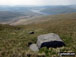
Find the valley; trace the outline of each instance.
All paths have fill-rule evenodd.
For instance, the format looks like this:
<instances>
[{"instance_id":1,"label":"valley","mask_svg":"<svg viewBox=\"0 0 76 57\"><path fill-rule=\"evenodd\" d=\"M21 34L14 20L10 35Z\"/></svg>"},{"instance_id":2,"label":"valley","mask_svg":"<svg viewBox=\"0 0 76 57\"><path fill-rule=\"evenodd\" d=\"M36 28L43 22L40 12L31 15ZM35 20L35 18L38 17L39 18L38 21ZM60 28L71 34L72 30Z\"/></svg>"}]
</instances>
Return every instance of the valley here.
<instances>
[{"instance_id":1,"label":"valley","mask_svg":"<svg viewBox=\"0 0 76 57\"><path fill-rule=\"evenodd\" d=\"M0 23L3 24L8 24L12 23L17 22L20 20L24 20L25 18L25 20L32 19L36 17L42 16L53 15L63 14L72 13L76 12L76 8L75 5L71 5L73 6L36 6L38 7L34 6L0 6Z\"/></svg>"}]
</instances>

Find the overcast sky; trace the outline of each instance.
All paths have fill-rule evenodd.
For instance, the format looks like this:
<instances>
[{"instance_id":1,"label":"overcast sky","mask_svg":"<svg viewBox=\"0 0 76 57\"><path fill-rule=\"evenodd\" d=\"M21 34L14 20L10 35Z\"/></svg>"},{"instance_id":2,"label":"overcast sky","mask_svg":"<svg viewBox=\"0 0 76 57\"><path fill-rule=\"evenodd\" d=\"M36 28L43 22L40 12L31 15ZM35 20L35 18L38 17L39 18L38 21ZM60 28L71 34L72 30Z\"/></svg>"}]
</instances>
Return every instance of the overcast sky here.
<instances>
[{"instance_id":1,"label":"overcast sky","mask_svg":"<svg viewBox=\"0 0 76 57\"><path fill-rule=\"evenodd\" d=\"M40 5L38 6L43 5L72 5L76 4L76 0L0 0L0 5Z\"/></svg>"}]
</instances>

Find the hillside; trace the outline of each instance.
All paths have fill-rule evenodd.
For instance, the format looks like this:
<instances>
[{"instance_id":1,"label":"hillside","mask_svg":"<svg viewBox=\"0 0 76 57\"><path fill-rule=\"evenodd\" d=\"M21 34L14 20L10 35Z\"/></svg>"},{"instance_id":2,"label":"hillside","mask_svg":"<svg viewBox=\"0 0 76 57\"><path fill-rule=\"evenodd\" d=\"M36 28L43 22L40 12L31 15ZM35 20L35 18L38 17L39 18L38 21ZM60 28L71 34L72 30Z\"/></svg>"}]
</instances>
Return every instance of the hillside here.
<instances>
[{"instance_id":1,"label":"hillside","mask_svg":"<svg viewBox=\"0 0 76 57\"><path fill-rule=\"evenodd\" d=\"M27 19L25 18L31 18L32 17L42 15L38 13L36 13L31 11L30 7L25 7L21 6L21 7L16 6L18 7L14 6L15 7L9 6L0 6L0 23L7 23L19 20L20 19L25 19L23 18Z\"/></svg>"},{"instance_id":2,"label":"hillside","mask_svg":"<svg viewBox=\"0 0 76 57\"><path fill-rule=\"evenodd\" d=\"M18 12L5 11L0 11L0 22L10 21L11 20L18 17L22 16L24 15Z\"/></svg>"},{"instance_id":3,"label":"hillside","mask_svg":"<svg viewBox=\"0 0 76 57\"><path fill-rule=\"evenodd\" d=\"M73 14L66 14L56 15L48 16L38 17L35 19L30 19L32 20L27 22L33 22L28 24L28 25L23 24L22 26L22 23L14 26L6 25L4 25L0 24L0 57L18 57L20 56L25 57L27 53L35 54L34 55L34 57L38 57L36 55L41 53L42 55L42 52L46 54L46 57L56 56L56 57L58 56L58 52L62 51L61 52L65 51L69 52L73 51L71 52L76 52L76 13L71 13ZM28 43L30 42L35 43L37 38L37 36L42 35L40 34L45 34L47 33L55 33L59 35L62 39L66 45L65 47L59 48L50 48L49 50L45 48L39 49L41 50L37 53L33 52L30 50L29 51ZM36 33L31 35L29 33L27 33L31 31L33 31Z\"/></svg>"},{"instance_id":4,"label":"hillside","mask_svg":"<svg viewBox=\"0 0 76 57\"><path fill-rule=\"evenodd\" d=\"M51 15L62 14L67 13L71 13L76 12L76 7L72 6L50 6L52 7L48 7L40 11L41 12Z\"/></svg>"},{"instance_id":5,"label":"hillside","mask_svg":"<svg viewBox=\"0 0 76 57\"><path fill-rule=\"evenodd\" d=\"M26 19L21 19L15 22L9 23L11 25L25 25L33 23L38 23L39 25L39 23L48 21L52 22L54 20L55 21L56 20L60 21L59 20L71 19L75 19L76 18L76 14L75 16L76 13L71 13L69 14L60 14L54 15L42 16L38 16Z\"/></svg>"}]
</instances>

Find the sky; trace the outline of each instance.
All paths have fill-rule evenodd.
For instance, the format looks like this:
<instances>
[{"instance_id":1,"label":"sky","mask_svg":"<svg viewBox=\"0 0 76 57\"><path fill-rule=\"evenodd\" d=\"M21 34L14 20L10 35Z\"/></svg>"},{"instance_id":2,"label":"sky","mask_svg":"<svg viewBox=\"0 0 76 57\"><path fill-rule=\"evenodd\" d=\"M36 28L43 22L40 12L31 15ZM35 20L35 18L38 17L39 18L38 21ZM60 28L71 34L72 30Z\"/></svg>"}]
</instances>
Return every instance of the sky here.
<instances>
[{"instance_id":1,"label":"sky","mask_svg":"<svg viewBox=\"0 0 76 57\"><path fill-rule=\"evenodd\" d=\"M46 5L75 5L76 4L76 0L0 0L0 5L36 5L34 6L38 5L40 6L43 5L41 6Z\"/></svg>"}]
</instances>

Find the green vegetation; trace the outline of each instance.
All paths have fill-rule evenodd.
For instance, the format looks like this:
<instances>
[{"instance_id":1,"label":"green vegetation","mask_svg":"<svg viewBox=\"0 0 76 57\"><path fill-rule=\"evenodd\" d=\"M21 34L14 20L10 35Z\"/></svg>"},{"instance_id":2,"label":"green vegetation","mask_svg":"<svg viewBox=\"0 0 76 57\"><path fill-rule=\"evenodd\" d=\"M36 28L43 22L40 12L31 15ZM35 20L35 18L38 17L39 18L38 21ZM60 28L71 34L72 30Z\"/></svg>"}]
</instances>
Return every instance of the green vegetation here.
<instances>
[{"instance_id":1,"label":"green vegetation","mask_svg":"<svg viewBox=\"0 0 76 57\"><path fill-rule=\"evenodd\" d=\"M67 52L65 51L70 52L76 52L76 16L74 12L74 14L68 15L69 14L61 15L60 15L53 17L53 20L48 21L40 23L34 23L26 25L19 25L17 26L3 25L1 23L0 28L0 57L27 57L26 55L27 53L32 54L34 54L34 56L31 57L38 57L35 55L44 53L46 54L46 57L53 57L51 56L56 57L58 56L58 52L62 51ZM65 43L66 45L65 47L57 48L49 48L51 49L44 48L40 49L40 51L38 53L34 52L33 53L30 49L29 51L28 43L30 42L35 43L37 38L37 36L42 35L40 34L45 34L48 33L55 33L59 35ZM33 31L36 33L34 34L30 34L27 32L31 32L29 31ZM50 18L52 17L49 17L46 19Z\"/></svg>"}]
</instances>

